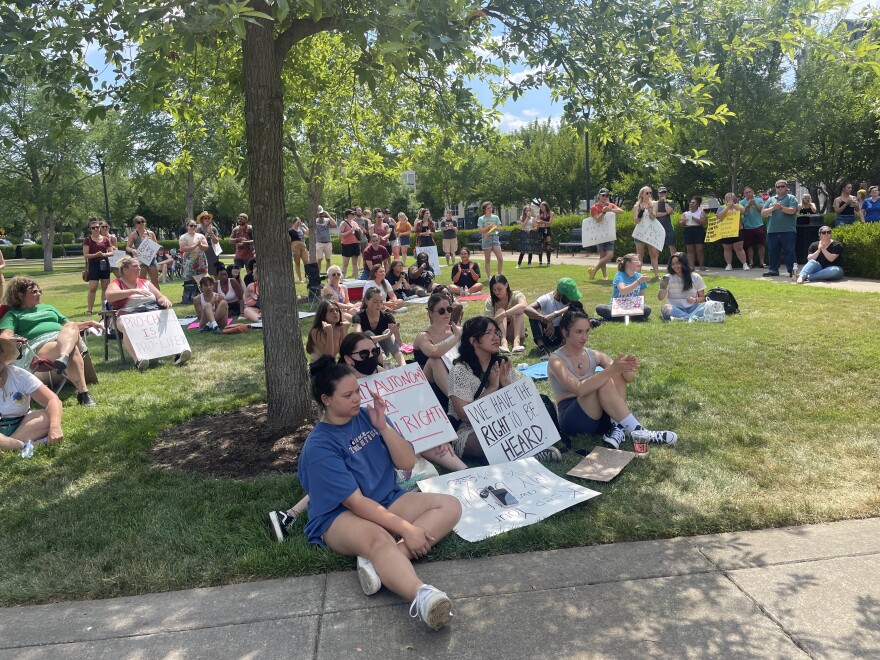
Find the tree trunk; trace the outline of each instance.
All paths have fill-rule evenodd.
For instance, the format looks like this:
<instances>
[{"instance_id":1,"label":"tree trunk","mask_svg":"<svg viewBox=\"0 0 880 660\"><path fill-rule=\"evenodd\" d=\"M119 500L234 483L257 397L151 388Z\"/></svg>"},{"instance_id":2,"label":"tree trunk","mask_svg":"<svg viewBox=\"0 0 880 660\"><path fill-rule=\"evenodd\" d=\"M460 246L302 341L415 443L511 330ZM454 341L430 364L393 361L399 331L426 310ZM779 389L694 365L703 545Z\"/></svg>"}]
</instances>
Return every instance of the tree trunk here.
<instances>
[{"instance_id":1,"label":"tree trunk","mask_svg":"<svg viewBox=\"0 0 880 660\"><path fill-rule=\"evenodd\" d=\"M195 218L194 209L194 200L195 190L194 175L191 167L187 170L186 179L186 218Z\"/></svg>"},{"instance_id":2,"label":"tree trunk","mask_svg":"<svg viewBox=\"0 0 880 660\"><path fill-rule=\"evenodd\" d=\"M309 420L311 408L309 379L298 319L292 267L285 214L282 147L283 129L283 98L280 67L275 58L273 26L272 21L247 22L243 52L249 197L258 259L258 275L262 304L261 309L264 325L264 355L269 417L269 423L278 428L294 428ZM254 2L254 9L269 12L264 2Z\"/></svg>"},{"instance_id":3,"label":"tree trunk","mask_svg":"<svg viewBox=\"0 0 880 660\"><path fill-rule=\"evenodd\" d=\"M45 205L42 193L42 183L39 172L35 167L31 167L30 171L31 179L31 183L34 193L38 223L40 229L41 241L43 248L44 272L51 273L54 269L52 257L54 242L54 218L48 215Z\"/></svg>"}]
</instances>

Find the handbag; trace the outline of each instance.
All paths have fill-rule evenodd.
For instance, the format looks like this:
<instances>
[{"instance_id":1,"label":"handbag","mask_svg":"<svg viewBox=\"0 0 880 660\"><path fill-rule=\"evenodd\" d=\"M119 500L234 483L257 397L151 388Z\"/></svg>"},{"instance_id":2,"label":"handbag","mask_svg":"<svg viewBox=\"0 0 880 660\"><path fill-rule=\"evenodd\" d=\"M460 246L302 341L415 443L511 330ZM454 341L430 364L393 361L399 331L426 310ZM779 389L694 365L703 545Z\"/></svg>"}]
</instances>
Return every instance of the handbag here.
<instances>
[{"instance_id":1,"label":"handbag","mask_svg":"<svg viewBox=\"0 0 880 660\"><path fill-rule=\"evenodd\" d=\"M88 268L85 268L82 272L82 277L83 281L87 283L89 281L88 276Z\"/></svg>"}]
</instances>

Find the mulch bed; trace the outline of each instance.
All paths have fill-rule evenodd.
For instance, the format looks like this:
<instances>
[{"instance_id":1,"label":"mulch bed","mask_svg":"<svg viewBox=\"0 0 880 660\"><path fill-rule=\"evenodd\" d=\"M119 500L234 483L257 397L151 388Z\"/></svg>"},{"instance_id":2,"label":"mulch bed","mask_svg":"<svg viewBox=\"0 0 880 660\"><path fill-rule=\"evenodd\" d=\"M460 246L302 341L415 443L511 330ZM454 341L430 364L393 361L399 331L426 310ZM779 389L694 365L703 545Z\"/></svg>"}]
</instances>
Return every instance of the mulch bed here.
<instances>
[{"instance_id":1,"label":"mulch bed","mask_svg":"<svg viewBox=\"0 0 880 660\"><path fill-rule=\"evenodd\" d=\"M251 405L235 411L195 418L179 426L167 430L158 437L150 452L151 464L156 468L213 477L245 479L266 475L295 474L299 454L311 428L309 424L294 431L273 428L268 423L267 403Z\"/></svg>"}]
</instances>

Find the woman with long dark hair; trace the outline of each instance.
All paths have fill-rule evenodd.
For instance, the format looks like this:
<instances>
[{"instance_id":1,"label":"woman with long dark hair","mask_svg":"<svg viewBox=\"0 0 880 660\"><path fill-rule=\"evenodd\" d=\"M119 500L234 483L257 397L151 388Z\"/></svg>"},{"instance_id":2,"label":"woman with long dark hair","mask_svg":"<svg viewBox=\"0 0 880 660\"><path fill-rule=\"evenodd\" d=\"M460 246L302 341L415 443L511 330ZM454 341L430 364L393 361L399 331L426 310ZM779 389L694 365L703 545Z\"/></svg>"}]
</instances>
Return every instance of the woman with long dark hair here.
<instances>
[{"instance_id":1,"label":"woman with long dark hair","mask_svg":"<svg viewBox=\"0 0 880 660\"><path fill-rule=\"evenodd\" d=\"M701 276L693 270L686 254L682 252L677 252L670 257L667 269L668 273L662 279L659 286L658 299L667 301L661 308L661 315L664 320L688 320L702 315L702 305L705 301L705 284Z\"/></svg>"},{"instance_id":2,"label":"woman with long dark hair","mask_svg":"<svg viewBox=\"0 0 880 660\"><path fill-rule=\"evenodd\" d=\"M496 320L502 333L501 353L508 351L509 342L513 344L513 353L520 353L525 351L523 344L526 334L525 317L524 310L529 305L523 293L519 291L512 291L507 278L499 273L491 277L489 283L490 299L485 302L484 312Z\"/></svg>"},{"instance_id":3,"label":"woman with long dark hair","mask_svg":"<svg viewBox=\"0 0 880 660\"><path fill-rule=\"evenodd\" d=\"M384 309L383 295L378 288L365 290L361 304L361 311L352 315L352 331L357 332L363 332L371 336L373 342L381 347L389 357L394 358L399 366L403 366L405 361L400 349L401 341L399 333L399 326L391 313Z\"/></svg>"},{"instance_id":4,"label":"woman with long dark hair","mask_svg":"<svg viewBox=\"0 0 880 660\"><path fill-rule=\"evenodd\" d=\"M328 355L335 356L339 353L341 344L350 326L349 322L345 320L339 304L333 300L322 300L317 307L312 326L308 334L306 345L306 351L309 355L311 361L315 361L322 355Z\"/></svg>"},{"instance_id":5,"label":"woman with long dark hair","mask_svg":"<svg viewBox=\"0 0 880 660\"><path fill-rule=\"evenodd\" d=\"M539 233L542 237L543 248L546 254L547 264L550 267L551 252L552 232L551 228L554 215L546 201L541 201L539 208L536 223L536 227ZM539 265L541 265L541 251L539 248Z\"/></svg>"}]
</instances>

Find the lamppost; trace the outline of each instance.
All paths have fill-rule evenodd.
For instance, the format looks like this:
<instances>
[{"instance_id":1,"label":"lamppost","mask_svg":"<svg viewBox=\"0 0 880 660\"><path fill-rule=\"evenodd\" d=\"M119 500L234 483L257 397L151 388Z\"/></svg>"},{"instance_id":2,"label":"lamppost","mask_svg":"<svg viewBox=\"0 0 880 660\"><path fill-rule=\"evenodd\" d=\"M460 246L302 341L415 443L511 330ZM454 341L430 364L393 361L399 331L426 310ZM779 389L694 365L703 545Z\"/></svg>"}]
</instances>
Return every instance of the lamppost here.
<instances>
[{"instance_id":1,"label":"lamppost","mask_svg":"<svg viewBox=\"0 0 880 660\"><path fill-rule=\"evenodd\" d=\"M105 208L105 218L108 225L110 224L109 203L105 171L104 153L96 153L97 162L100 168L102 178Z\"/></svg>"}]
</instances>

